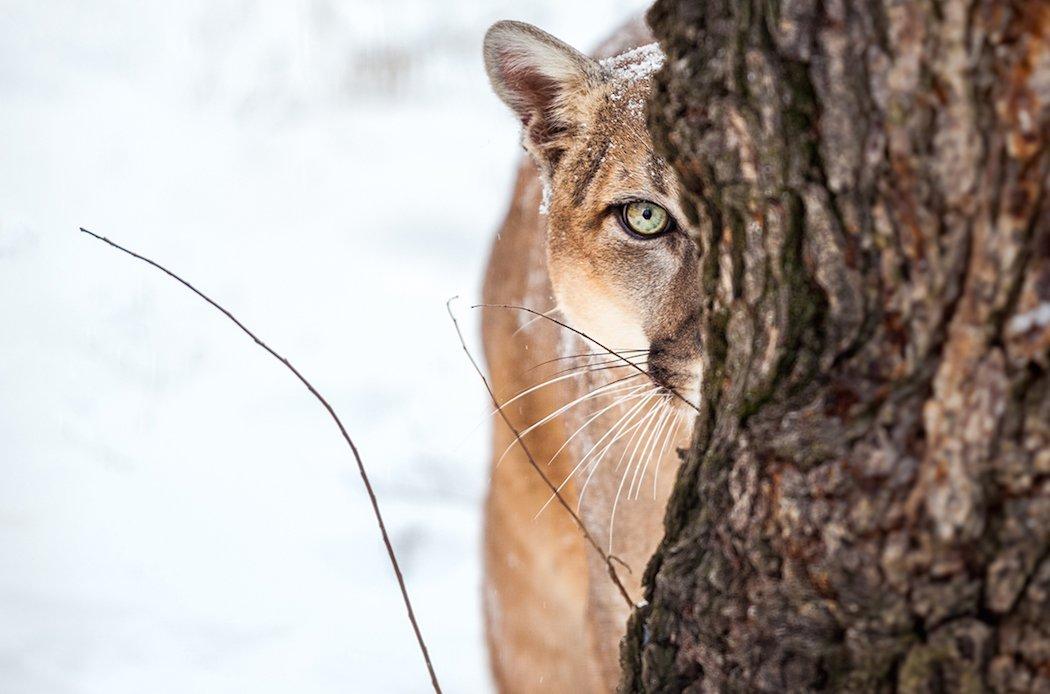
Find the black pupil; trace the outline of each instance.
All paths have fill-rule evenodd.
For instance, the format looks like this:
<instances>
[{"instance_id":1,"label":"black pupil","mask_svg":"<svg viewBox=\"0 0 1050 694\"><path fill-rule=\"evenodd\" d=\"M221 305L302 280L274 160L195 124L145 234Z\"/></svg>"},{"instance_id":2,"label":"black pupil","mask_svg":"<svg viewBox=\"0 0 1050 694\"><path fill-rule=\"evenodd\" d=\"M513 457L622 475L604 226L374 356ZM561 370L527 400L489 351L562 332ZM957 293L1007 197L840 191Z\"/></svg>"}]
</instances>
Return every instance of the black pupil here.
<instances>
[{"instance_id":1,"label":"black pupil","mask_svg":"<svg viewBox=\"0 0 1050 694\"><path fill-rule=\"evenodd\" d=\"M653 212L650 207L645 207L642 213L642 217L646 220L650 220L652 218Z\"/></svg>"}]
</instances>

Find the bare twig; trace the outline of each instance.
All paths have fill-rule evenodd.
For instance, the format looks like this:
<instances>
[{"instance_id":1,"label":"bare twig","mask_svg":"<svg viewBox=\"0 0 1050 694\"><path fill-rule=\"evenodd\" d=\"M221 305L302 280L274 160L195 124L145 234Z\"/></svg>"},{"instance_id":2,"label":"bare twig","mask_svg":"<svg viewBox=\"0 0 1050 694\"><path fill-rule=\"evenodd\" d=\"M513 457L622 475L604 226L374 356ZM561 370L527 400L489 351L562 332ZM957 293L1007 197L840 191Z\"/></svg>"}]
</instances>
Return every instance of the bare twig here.
<instances>
[{"instance_id":1,"label":"bare twig","mask_svg":"<svg viewBox=\"0 0 1050 694\"><path fill-rule=\"evenodd\" d=\"M424 639L417 621L400 567L380 510L376 496L357 448L340 419L330 404L300 372L284 357L271 348L236 318L233 314L178 275L156 262L86 229L80 227L80 231L156 268L176 280L223 314L254 341L258 345L290 370L318 401L322 404L338 427L343 438L350 447L362 480L366 490L391 564L395 573L407 614L423 657L435 692L441 694L441 689Z\"/></svg>"},{"instance_id":2,"label":"bare twig","mask_svg":"<svg viewBox=\"0 0 1050 694\"><path fill-rule=\"evenodd\" d=\"M637 363L633 362L621 353L608 347L589 335L575 328L547 315L526 307L521 306L498 304L477 304L471 308L498 308L524 311L535 316L539 319L544 319L572 332L599 347L656 383L656 382L651 373L641 368ZM698 407L675 390L665 385L657 383L658 384L698 413L702 414ZM633 351L625 349L625 353Z\"/></svg>"},{"instance_id":3,"label":"bare twig","mask_svg":"<svg viewBox=\"0 0 1050 694\"><path fill-rule=\"evenodd\" d=\"M606 564L608 573L629 608L633 608L634 604L619 577L613 564L614 560L630 570L623 561L603 551L578 515L564 499L557 488L538 464L525 444L519 431L511 422L503 409L488 380L466 344L458 322L451 308L451 302L459 297L452 297L445 304L464 352L483 383L493 403L501 417L513 434L518 444L524 452L531 466L542 479L559 503L576 523L585 538Z\"/></svg>"}]
</instances>

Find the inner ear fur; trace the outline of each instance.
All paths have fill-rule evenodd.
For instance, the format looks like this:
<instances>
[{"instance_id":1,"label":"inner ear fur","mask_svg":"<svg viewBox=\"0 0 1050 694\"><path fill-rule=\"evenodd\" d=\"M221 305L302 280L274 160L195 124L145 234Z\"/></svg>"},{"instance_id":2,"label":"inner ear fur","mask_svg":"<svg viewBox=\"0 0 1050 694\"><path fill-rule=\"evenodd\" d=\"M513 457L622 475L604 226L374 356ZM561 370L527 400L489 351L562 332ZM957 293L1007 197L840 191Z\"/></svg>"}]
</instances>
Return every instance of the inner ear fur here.
<instances>
[{"instance_id":1,"label":"inner ear fur","mask_svg":"<svg viewBox=\"0 0 1050 694\"><path fill-rule=\"evenodd\" d=\"M546 169L560 153L559 139L575 125L572 108L575 98L583 95L603 82L604 76L599 63L549 34L529 24L511 21L502 21L493 25L487 32L484 43L484 54L486 69L494 91L515 113L523 123L526 146Z\"/></svg>"}]
</instances>

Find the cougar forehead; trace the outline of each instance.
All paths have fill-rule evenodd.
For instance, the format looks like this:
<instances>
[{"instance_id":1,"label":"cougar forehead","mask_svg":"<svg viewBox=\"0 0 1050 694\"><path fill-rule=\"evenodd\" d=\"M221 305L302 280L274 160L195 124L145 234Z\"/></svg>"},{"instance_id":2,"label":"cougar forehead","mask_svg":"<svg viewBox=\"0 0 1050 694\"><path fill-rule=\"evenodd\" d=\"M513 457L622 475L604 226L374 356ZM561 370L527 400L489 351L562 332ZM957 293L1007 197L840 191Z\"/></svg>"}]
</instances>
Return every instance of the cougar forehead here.
<instances>
[{"instance_id":1,"label":"cougar forehead","mask_svg":"<svg viewBox=\"0 0 1050 694\"><path fill-rule=\"evenodd\" d=\"M601 85L580 96L575 109L579 115L577 129L569 139L563 170L554 172L565 177L555 189L569 189L572 204L584 204L589 189L601 174L616 173L623 185L634 184L643 188L654 187L666 196L667 163L657 156L653 148L646 121L647 103L651 89L653 73L663 64L663 54L658 45L654 43L601 61L605 79Z\"/></svg>"}]
</instances>

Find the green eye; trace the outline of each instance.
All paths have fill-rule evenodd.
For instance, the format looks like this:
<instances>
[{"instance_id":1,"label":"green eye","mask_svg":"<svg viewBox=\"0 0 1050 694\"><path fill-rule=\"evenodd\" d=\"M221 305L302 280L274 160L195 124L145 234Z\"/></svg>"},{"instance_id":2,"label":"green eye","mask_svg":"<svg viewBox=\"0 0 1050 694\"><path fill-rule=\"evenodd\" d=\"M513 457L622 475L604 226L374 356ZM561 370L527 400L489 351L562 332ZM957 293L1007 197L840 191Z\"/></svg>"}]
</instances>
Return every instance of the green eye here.
<instances>
[{"instance_id":1,"label":"green eye","mask_svg":"<svg viewBox=\"0 0 1050 694\"><path fill-rule=\"evenodd\" d=\"M628 230L640 236L650 237L658 235L668 230L671 225L671 219L666 209L654 203L647 201L638 201L625 204L622 209L622 219Z\"/></svg>"}]
</instances>

